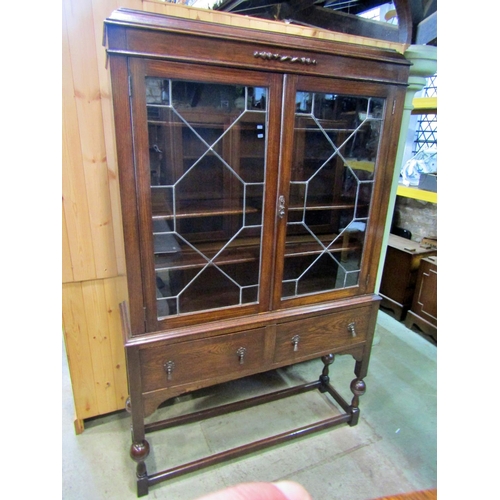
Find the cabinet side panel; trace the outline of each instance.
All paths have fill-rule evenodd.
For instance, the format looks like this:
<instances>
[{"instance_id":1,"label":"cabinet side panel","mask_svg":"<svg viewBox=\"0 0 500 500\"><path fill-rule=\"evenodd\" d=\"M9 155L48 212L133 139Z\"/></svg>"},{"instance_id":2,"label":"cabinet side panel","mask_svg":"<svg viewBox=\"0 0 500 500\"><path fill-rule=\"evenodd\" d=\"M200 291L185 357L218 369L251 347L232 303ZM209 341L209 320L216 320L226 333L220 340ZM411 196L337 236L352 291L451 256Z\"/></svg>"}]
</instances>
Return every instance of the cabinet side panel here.
<instances>
[{"instance_id":1,"label":"cabinet side panel","mask_svg":"<svg viewBox=\"0 0 500 500\"><path fill-rule=\"evenodd\" d=\"M367 292L374 292L376 284L380 261L388 211L388 200L393 178L405 96L405 89L401 87L393 87L389 89L387 98L386 125L383 141L383 146L380 152L379 169L379 180L376 185L373 195L373 202L370 217L378 222L371 226L372 231L369 236L373 243L370 248L370 252L367 256L370 262L369 278L365 284Z\"/></svg>"},{"instance_id":2,"label":"cabinet side panel","mask_svg":"<svg viewBox=\"0 0 500 500\"><path fill-rule=\"evenodd\" d=\"M132 333L142 333L144 329L143 304L143 295L140 265L140 256L138 236L138 223L136 207L135 173L133 160L134 155L131 131L131 120L128 90L128 78L127 59L123 57L112 57L109 62L111 73L113 77L113 97L116 138L117 158L119 166L119 181L124 240L128 242L125 252L129 295L129 305Z\"/></svg>"}]
</instances>

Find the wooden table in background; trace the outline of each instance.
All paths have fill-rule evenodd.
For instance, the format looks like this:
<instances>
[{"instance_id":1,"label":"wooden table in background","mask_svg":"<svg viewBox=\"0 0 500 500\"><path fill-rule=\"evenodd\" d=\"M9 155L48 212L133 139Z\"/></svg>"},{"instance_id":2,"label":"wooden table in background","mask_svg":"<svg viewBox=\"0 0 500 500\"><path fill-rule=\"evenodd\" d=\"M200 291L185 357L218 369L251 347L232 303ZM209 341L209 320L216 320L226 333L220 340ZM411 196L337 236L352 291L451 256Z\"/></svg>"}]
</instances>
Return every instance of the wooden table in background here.
<instances>
[{"instance_id":1,"label":"wooden table in background","mask_svg":"<svg viewBox=\"0 0 500 500\"><path fill-rule=\"evenodd\" d=\"M437 255L437 249L427 246L422 246L416 242L390 233L380 289L380 295L382 298L381 307L390 310L398 321L404 320L408 311L411 307L421 260L432 255Z\"/></svg>"}]
</instances>

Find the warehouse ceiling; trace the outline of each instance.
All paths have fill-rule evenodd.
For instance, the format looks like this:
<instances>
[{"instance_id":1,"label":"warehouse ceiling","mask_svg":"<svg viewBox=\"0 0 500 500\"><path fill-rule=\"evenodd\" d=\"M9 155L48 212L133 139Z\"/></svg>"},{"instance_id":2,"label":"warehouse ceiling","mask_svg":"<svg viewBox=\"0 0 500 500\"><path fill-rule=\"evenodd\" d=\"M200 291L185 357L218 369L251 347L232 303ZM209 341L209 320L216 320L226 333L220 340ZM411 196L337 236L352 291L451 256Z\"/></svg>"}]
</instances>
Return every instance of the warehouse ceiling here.
<instances>
[{"instance_id":1,"label":"warehouse ceiling","mask_svg":"<svg viewBox=\"0 0 500 500\"><path fill-rule=\"evenodd\" d=\"M391 2L376 0L221 0L211 8L217 10L267 19L278 20L299 25L324 29L349 34L408 44L437 45L437 0L395 0ZM375 14L379 18L372 18Z\"/></svg>"}]
</instances>

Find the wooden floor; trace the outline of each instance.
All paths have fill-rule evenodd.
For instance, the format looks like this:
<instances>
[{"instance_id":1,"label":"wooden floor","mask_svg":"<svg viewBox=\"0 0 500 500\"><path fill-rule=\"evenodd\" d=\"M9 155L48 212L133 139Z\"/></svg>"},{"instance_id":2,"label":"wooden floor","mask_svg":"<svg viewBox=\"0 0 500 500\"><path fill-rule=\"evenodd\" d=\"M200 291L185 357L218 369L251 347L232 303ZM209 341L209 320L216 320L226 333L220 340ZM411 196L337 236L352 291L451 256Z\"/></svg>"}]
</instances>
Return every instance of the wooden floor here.
<instances>
[{"instance_id":1,"label":"wooden floor","mask_svg":"<svg viewBox=\"0 0 500 500\"><path fill-rule=\"evenodd\" d=\"M437 499L437 489L428 489L430 490L425 490L412 492L404 494L400 494L392 496L382 497L374 500L433 500Z\"/></svg>"}]
</instances>

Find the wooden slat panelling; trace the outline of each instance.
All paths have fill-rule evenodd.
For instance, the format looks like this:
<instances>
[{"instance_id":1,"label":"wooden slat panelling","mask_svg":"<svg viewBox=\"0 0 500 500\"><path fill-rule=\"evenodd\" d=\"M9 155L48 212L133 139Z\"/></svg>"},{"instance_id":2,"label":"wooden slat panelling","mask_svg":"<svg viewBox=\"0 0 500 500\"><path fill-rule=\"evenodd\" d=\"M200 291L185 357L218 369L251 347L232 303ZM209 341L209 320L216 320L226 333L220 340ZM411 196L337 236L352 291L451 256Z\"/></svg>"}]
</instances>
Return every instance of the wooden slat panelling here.
<instances>
[{"instance_id":1,"label":"wooden slat panelling","mask_svg":"<svg viewBox=\"0 0 500 500\"><path fill-rule=\"evenodd\" d=\"M121 330L121 319L119 305L122 302L128 300L126 276L121 276L111 280L103 280L105 299L107 314L110 349L110 364L112 361L114 384L113 389L115 401L115 407L118 409L124 408L128 393L125 353L123 345L123 336Z\"/></svg>"},{"instance_id":2,"label":"wooden slat panelling","mask_svg":"<svg viewBox=\"0 0 500 500\"><path fill-rule=\"evenodd\" d=\"M63 276L72 276L74 281L95 278L94 252L91 244L92 236L90 228L89 212L81 151L81 141L73 87L73 77L70 60L68 37L66 27L63 20L62 61L63 66L62 97L62 108L63 112L62 121L62 164L63 170L62 181L63 211L71 259L66 259L63 264L72 266L71 270L63 269Z\"/></svg>"},{"instance_id":3,"label":"wooden slat panelling","mask_svg":"<svg viewBox=\"0 0 500 500\"><path fill-rule=\"evenodd\" d=\"M74 279L72 270L71 257L71 253L69 245L69 241L67 231L67 226L64 208L63 206L62 215L62 279L63 283L72 282Z\"/></svg>"},{"instance_id":4,"label":"wooden slat panelling","mask_svg":"<svg viewBox=\"0 0 500 500\"><path fill-rule=\"evenodd\" d=\"M109 77L102 39L104 19L120 6L141 9L142 0L63 0L63 121L63 138L62 213L63 273L62 310L64 334L75 404L77 433L82 431L84 419L123 409L128 394L125 361L118 304L127 298L121 216Z\"/></svg>"},{"instance_id":5,"label":"wooden slat panelling","mask_svg":"<svg viewBox=\"0 0 500 500\"><path fill-rule=\"evenodd\" d=\"M87 195L87 202L90 223L91 239L83 244L93 246L95 269L95 276L89 276L85 279L112 277L117 275L117 271L112 212L110 199L106 158L98 68L98 59L94 42L96 29L92 12L92 0L67 0L64 4L64 17L68 35L69 62L73 76L73 92L79 128L84 183Z\"/></svg>"},{"instance_id":6,"label":"wooden slat panelling","mask_svg":"<svg viewBox=\"0 0 500 500\"><path fill-rule=\"evenodd\" d=\"M110 335L108 327L107 310L103 307L106 303L103 280L89 281L82 283L82 293L84 305L84 312L88 327L87 331L90 353L92 361L92 370L98 414L103 414L107 412L114 411L116 408L114 395L111 389L114 385L113 365L109 362L112 358Z\"/></svg>"},{"instance_id":7,"label":"wooden slat panelling","mask_svg":"<svg viewBox=\"0 0 500 500\"><path fill-rule=\"evenodd\" d=\"M86 316L81 283L70 283L63 285L62 296L63 318L63 329L75 404L76 417L81 420L97 415L97 401L94 384L92 360L88 337L89 327Z\"/></svg>"},{"instance_id":8,"label":"wooden slat panelling","mask_svg":"<svg viewBox=\"0 0 500 500\"><path fill-rule=\"evenodd\" d=\"M127 298L125 277L118 277L109 279L63 284L63 324L66 348L75 401L76 419L81 420L115 411L124 408L128 392L126 374L125 357L120 330L119 303Z\"/></svg>"},{"instance_id":9,"label":"wooden slat panelling","mask_svg":"<svg viewBox=\"0 0 500 500\"><path fill-rule=\"evenodd\" d=\"M106 154L107 174L109 186L109 193L112 212L112 227L114 236L117 273L121 275L126 272L123 242L123 233L121 219L121 213L118 170L116 152L114 121L113 114L110 77L106 62L106 52L103 43L103 22L111 13L114 9L127 6L136 9L140 8L140 0L135 0L122 2L118 0L92 0L92 7L93 21L95 26L94 33L94 42L96 50L96 59L101 105L104 140Z\"/></svg>"}]
</instances>

